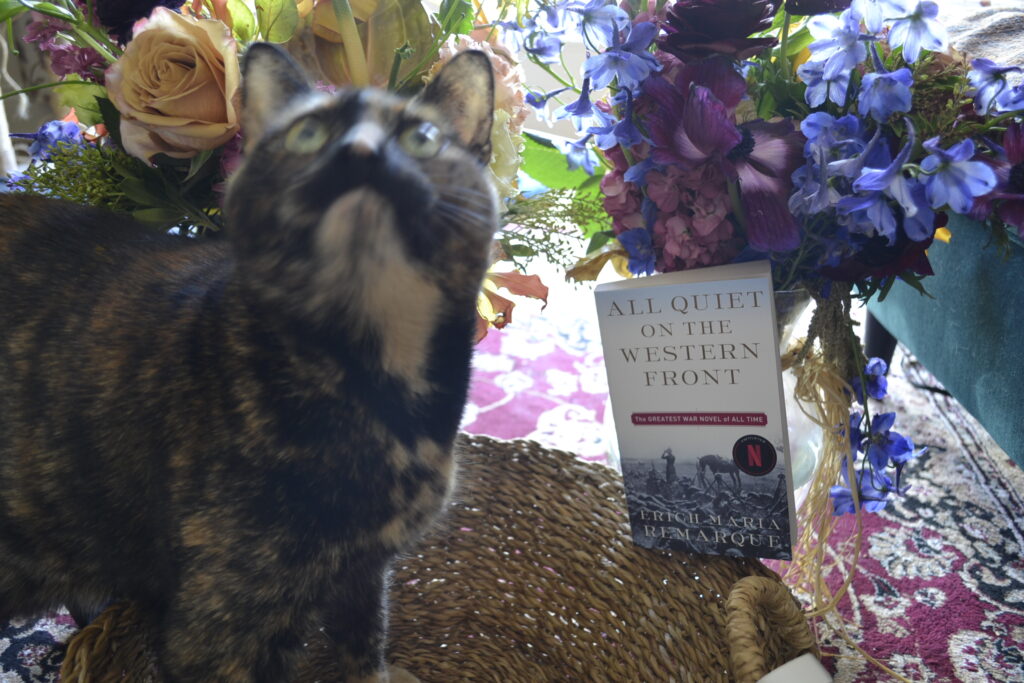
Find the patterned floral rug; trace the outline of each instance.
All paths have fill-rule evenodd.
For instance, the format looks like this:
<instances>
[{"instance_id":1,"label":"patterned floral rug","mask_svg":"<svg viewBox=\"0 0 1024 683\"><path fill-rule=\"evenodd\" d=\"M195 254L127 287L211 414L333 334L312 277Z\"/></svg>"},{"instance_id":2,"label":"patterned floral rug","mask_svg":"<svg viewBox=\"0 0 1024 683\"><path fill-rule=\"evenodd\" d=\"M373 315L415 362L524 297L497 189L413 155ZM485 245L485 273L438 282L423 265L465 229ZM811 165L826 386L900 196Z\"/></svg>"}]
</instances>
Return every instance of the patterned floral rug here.
<instances>
[{"instance_id":1,"label":"patterned floral rug","mask_svg":"<svg viewBox=\"0 0 1024 683\"><path fill-rule=\"evenodd\" d=\"M957 403L936 389L936 381L912 359L898 356L890 377L891 407L901 414L896 428L930 449L907 471L914 488L906 500L865 521L865 549L851 597L842 604L853 637L896 672L914 681L1024 681L1024 475ZM604 462L607 451L607 431L603 422L607 388L596 324L589 295L553 302L541 315L521 315L514 326L488 336L479 347L474 363L474 383L463 423L464 430L505 438L529 438L553 447L572 451L589 461ZM18 620L0 628L0 683L55 681L66 641L76 628L69 615L63 612L38 620ZM842 644L823 641L826 650L840 655L826 660L839 682L861 683L890 680Z\"/></svg>"}]
</instances>

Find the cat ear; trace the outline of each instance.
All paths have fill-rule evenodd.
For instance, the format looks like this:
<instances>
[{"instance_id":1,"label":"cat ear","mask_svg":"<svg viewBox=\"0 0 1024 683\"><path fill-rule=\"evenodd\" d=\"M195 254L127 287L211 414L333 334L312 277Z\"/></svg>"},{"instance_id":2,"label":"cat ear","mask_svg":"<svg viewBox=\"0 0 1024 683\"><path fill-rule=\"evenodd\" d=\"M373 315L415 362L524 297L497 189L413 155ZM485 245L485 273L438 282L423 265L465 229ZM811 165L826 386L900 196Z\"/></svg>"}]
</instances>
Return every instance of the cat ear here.
<instances>
[{"instance_id":1,"label":"cat ear","mask_svg":"<svg viewBox=\"0 0 1024 683\"><path fill-rule=\"evenodd\" d=\"M489 58L482 51L467 51L458 54L446 64L418 97L419 101L437 109L445 119L452 123L461 142L485 164L490 162L491 150L490 140L494 103L494 78Z\"/></svg>"},{"instance_id":2,"label":"cat ear","mask_svg":"<svg viewBox=\"0 0 1024 683\"><path fill-rule=\"evenodd\" d=\"M261 138L268 125L296 97L308 93L311 89L302 70L284 50L270 43L254 43L249 47L244 56L242 67L242 124L247 149Z\"/></svg>"}]
</instances>

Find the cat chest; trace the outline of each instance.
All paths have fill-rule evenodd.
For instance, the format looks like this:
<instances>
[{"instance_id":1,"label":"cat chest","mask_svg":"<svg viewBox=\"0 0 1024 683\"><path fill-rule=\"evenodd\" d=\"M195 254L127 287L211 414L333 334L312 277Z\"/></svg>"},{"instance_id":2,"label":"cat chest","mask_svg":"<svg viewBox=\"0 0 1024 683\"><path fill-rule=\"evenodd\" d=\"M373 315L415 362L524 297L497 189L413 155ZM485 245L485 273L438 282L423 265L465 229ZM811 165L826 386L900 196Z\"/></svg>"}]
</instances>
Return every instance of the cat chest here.
<instances>
[{"instance_id":1,"label":"cat chest","mask_svg":"<svg viewBox=\"0 0 1024 683\"><path fill-rule=\"evenodd\" d=\"M446 504L453 488L455 465L450 452L428 439L422 439L412 447L395 444L375 448L339 449L329 467L298 463L282 463L266 473L266 477L248 506L252 522L287 537L306 539L314 545L338 545L351 548L380 549L390 552L406 549L439 514Z\"/></svg>"}]
</instances>

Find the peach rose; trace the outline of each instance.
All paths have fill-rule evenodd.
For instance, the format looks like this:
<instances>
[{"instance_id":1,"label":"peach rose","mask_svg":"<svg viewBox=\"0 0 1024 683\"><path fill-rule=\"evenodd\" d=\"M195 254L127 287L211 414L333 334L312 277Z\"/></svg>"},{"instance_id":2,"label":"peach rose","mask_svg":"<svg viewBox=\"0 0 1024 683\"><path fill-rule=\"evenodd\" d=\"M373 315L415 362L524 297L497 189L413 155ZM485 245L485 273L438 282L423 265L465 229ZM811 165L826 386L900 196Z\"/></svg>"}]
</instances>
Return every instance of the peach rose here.
<instances>
[{"instance_id":1,"label":"peach rose","mask_svg":"<svg viewBox=\"0 0 1024 683\"><path fill-rule=\"evenodd\" d=\"M132 155L149 161L155 154L163 153L176 158L191 158L201 150L214 149L231 139L239 131L240 75L236 46L228 28L220 21L183 16L163 7L157 7L129 44L124 53L106 72L106 86L112 101L121 114L120 132L125 149Z\"/></svg>"}]
</instances>

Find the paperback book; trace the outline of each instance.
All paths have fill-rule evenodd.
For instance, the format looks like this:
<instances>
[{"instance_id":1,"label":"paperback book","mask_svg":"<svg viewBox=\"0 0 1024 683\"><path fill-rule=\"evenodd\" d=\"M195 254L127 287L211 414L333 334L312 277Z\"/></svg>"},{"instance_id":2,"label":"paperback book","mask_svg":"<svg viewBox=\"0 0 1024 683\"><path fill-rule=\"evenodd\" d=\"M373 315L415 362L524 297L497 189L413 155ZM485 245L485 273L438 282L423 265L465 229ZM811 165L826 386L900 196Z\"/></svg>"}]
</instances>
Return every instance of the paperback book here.
<instances>
[{"instance_id":1,"label":"paperback book","mask_svg":"<svg viewBox=\"0 0 1024 683\"><path fill-rule=\"evenodd\" d=\"M595 294L633 540L640 546L695 553L791 560L796 529L795 508L770 266L765 260L663 274L599 285Z\"/></svg>"}]
</instances>

